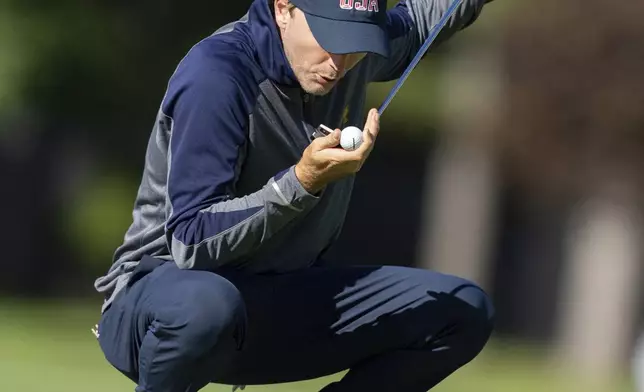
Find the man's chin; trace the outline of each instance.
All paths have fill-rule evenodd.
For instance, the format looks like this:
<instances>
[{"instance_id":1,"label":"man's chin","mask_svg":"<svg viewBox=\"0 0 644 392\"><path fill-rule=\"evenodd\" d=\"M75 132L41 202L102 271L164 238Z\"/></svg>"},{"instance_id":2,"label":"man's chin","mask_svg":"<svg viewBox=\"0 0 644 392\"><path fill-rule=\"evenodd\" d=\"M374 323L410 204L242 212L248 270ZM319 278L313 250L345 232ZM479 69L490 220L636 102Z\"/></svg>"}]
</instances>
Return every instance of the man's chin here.
<instances>
[{"instance_id":1,"label":"man's chin","mask_svg":"<svg viewBox=\"0 0 644 392\"><path fill-rule=\"evenodd\" d=\"M327 86L317 83L311 83L310 85L306 86L303 87L303 90L307 93L316 96L322 96L326 95L334 88L335 84L335 83L331 85Z\"/></svg>"}]
</instances>

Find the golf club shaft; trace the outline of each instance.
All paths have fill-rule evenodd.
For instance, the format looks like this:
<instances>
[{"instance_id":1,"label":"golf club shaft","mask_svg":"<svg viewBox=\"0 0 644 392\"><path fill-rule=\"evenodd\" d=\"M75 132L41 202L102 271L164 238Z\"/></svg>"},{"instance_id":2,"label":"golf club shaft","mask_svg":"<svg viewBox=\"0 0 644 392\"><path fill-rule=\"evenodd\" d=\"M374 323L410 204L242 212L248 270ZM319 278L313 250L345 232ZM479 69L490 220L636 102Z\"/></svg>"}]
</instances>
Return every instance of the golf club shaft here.
<instances>
[{"instance_id":1,"label":"golf club shaft","mask_svg":"<svg viewBox=\"0 0 644 392\"><path fill-rule=\"evenodd\" d=\"M436 25L433 27L424 43L421 47L418 52L390 92L382 104L378 111L381 116L386 108L387 108L402 85L409 76L413 70L423 57L429 48L435 40L440 32L445 26L447 22L453 15L456 11L458 7L462 4L463 0L454 0L454 1Z\"/></svg>"}]
</instances>

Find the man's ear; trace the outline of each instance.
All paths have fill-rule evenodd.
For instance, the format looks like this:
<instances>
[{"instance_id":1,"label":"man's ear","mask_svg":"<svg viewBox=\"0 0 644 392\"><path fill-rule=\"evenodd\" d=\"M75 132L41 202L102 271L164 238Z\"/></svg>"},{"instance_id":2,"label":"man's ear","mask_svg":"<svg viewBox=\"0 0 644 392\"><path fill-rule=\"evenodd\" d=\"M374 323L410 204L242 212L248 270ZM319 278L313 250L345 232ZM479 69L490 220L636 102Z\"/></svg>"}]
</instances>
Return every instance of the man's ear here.
<instances>
[{"instance_id":1,"label":"man's ear","mask_svg":"<svg viewBox=\"0 0 644 392\"><path fill-rule=\"evenodd\" d=\"M274 0L275 19L278 26L281 30L285 29L288 24L290 17L290 4L289 0Z\"/></svg>"}]
</instances>

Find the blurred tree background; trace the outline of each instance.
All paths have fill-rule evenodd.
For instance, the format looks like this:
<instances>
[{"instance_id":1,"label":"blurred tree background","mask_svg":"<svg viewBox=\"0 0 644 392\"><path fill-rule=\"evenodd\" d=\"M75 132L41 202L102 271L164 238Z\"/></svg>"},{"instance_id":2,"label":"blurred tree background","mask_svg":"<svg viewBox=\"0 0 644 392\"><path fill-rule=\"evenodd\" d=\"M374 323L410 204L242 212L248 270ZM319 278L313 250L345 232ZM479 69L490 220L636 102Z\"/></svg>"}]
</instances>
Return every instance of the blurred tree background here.
<instances>
[{"instance_id":1,"label":"blurred tree background","mask_svg":"<svg viewBox=\"0 0 644 392\"><path fill-rule=\"evenodd\" d=\"M505 91L508 107L495 141L499 154L499 167L504 178L505 202L496 288L498 304L514 310L501 314L502 324L510 331L521 330L534 337L553 338L558 313L562 309L561 288L551 279L562 274L566 264L566 231L571 217L584 201L595 198L605 199L628 210L633 222L640 219L644 181L641 173L644 166L644 74L644 25L640 20L644 4L636 4L609 6L600 0L562 2L548 0L537 2L520 2L503 26L502 55L507 83ZM533 310L528 314L520 311L527 308Z\"/></svg>"},{"instance_id":2,"label":"blurred tree background","mask_svg":"<svg viewBox=\"0 0 644 392\"><path fill-rule=\"evenodd\" d=\"M606 319L629 324L623 327L606 326L592 341L606 340L606 345L627 345L643 325L641 231L629 230L635 250L631 259L614 250L605 251L601 265L623 273L614 280L589 260L575 263L575 241L582 237L571 224L597 199L619 207L635 229L641 225L644 155L644 31L642 3L607 3L599 0L495 1L486 8L478 22L453 40L433 51L412 75L386 113L378 146L360 175L343 235L332 255L337 262L416 265L453 272L457 260L436 261L422 252L451 238L451 248L466 248L473 237L484 238L486 253L480 257L488 289L498 305L497 355L471 373L473 381L497 377L476 389L464 381L452 390L505 391L546 389L532 362L507 354L505 342L531 342L542 351L557 344L568 328L581 336ZM244 15L250 1L224 2L197 0L86 1L0 0L0 176L3 180L0 204L5 223L0 231L3 252L0 284L1 298L32 297L40 301L56 298L89 300L94 314L77 307L59 312L20 305L5 312L0 305L0 319L14 320L2 336L21 336L19 326L97 318L100 299L93 291L93 279L105 273L131 219L131 210L141 174L146 143L169 78L182 57L194 44L221 26ZM582 276L590 287L584 300L596 305L585 320L571 276ZM426 225L448 210L464 222L453 232L437 224L428 234ZM460 197L482 198L488 189L489 212L480 214L457 203ZM70 330L86 327L63 322L60 337L77 351L87 350ZM378 106L394 82L372 86L367 105ZM445 193L448 204L443 206L438 188L460 181L471 187L479 180L488 186L456 188L456 194ZM452 155L458 163L471 162L465 169L445 172L446 182L440 182L442 168ZM482 179L473 156L483 152L492 174ZM621 373L628 358L628 346L616 351ZM576 376L561 389L567 391L581 390ZM18 363L15 356L0 356L0 366ZM491 84L499 91L494 101L484 87ZM27 352L17 340L10 353ZM69 363L80 366L83 361L70 354ZM563 337L563 351L576 352ZM598 350L585 357L610 357ZM611 312L614 307L627 312L618 317ZM469 227L476 214L480 226ZM625 340L609 340L609 333ZM25 357L26 368L34 359ZM517 363L531 364L518 370Z\"/></svg>"}]
</instances>

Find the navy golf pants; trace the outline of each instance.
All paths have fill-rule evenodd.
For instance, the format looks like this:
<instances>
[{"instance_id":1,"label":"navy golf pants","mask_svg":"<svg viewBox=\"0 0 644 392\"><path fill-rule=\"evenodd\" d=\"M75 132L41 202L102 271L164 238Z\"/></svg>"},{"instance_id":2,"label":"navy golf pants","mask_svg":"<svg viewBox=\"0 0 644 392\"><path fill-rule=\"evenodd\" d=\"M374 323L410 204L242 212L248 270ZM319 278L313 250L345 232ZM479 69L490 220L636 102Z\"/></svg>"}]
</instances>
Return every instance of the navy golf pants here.
<instances>
[{"instance_id":1,"label":"navy golf pants","mask_svg":"<svg viewBox=\"0 0 644 392\"><path fill-rule=\"evenodd\" d=\"M99 327L99 343L108 361L137 384L136 391L157 392L197 391L210 383L241 385L281 383L315 378L350 369L342 379L325 387L323 392L360 391L425 392L478 355L487 342L493 327L493 308L487 295L476 284L460 278L420 269L388 266L368 267L316 267L286 274L272 275L254 275L231 271L217 273L179 269L173 262L166 262L137 277L131 285L121 291L109 309L103 314Z\"/></svg>"}]
</instances>

